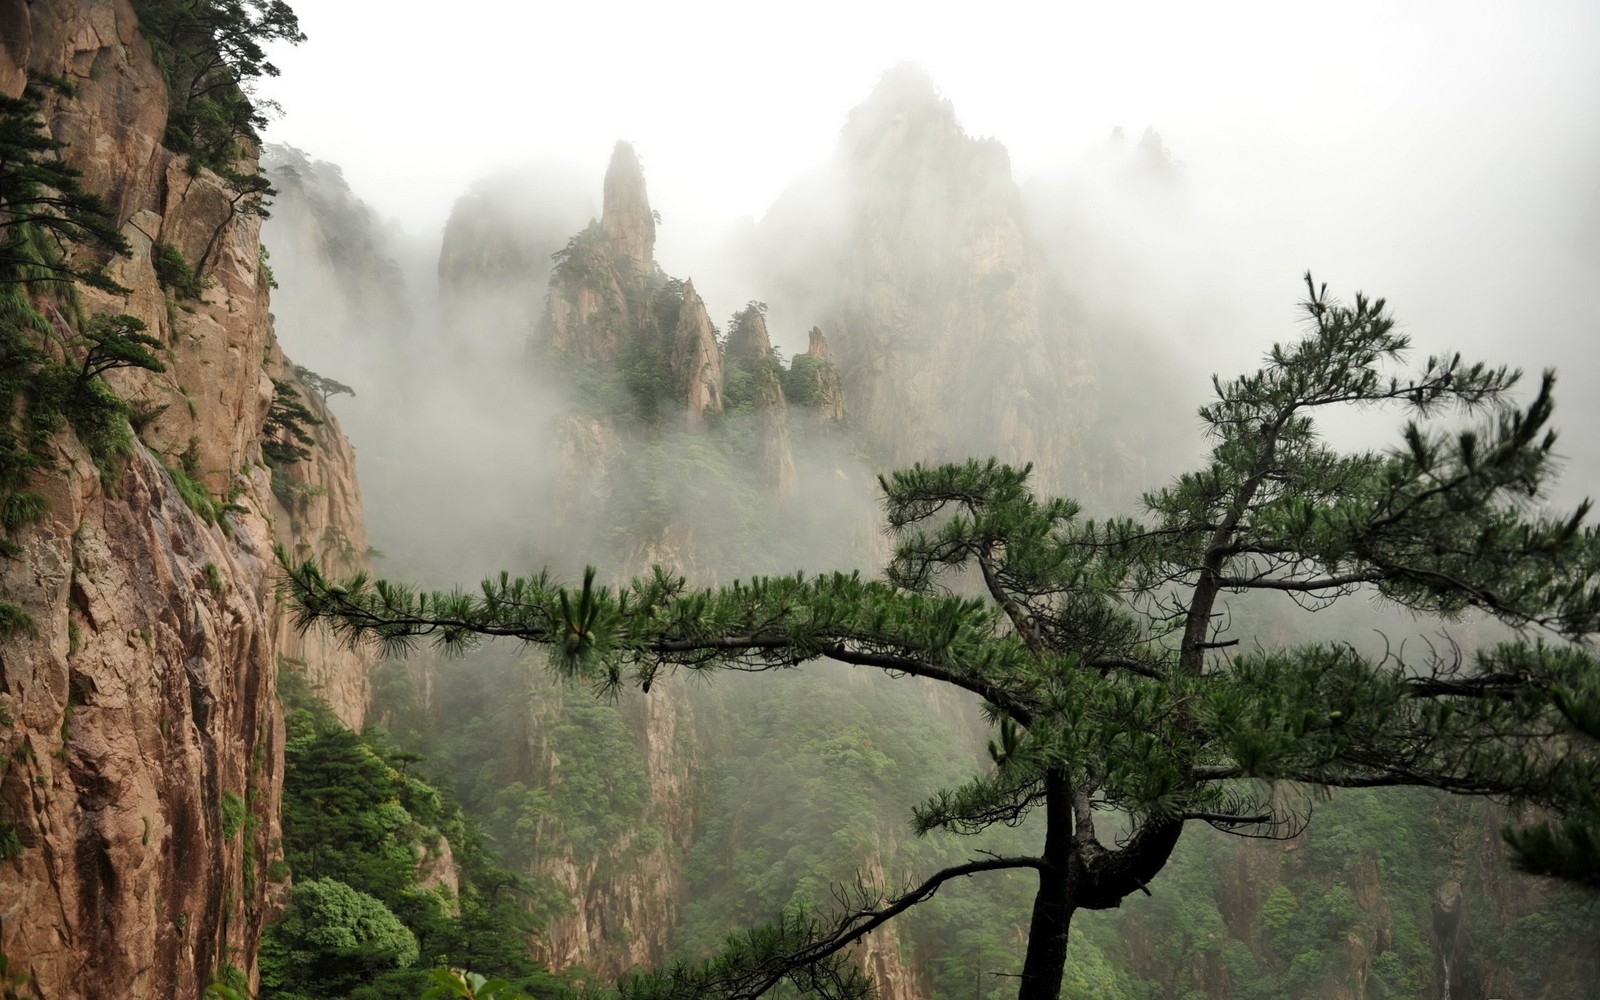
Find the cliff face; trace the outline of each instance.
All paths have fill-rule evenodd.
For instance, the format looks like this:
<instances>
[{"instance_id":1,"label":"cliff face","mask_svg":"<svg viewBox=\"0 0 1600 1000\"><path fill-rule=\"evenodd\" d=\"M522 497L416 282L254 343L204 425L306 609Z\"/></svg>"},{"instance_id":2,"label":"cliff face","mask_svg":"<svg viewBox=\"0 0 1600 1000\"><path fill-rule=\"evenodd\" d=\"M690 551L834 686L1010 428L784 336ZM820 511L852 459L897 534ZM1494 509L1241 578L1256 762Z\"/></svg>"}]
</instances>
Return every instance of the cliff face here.
<instances>
[{"instance_id":1,"label":"cliff face","mask_svg":"<svg viewBox=\"0 0 1600 1000\"><path fill-rule=\"evenodd\" d=\"M775 356L761 305L754 302L735 317L729 333L726 353L730 370L738 372L748 380L748 401L755 415L759 432L758 452L763 484L780 500L793 496L797 486L797 473L788 428L788 406L782 383L782 369Z\"/></svg>"},{"instance_id":2,"label":"cliff face","mask_svg":"<svg viewBox=\"0 0 1600 1000\"><path fill-rule=\"evenodd\" d=\"M8 642L3 658L6 770L0 798L23 847L0 882L0 950L48 996L196 997L223 964L249 962L271 905L265 871L277 833L276 803L281 780L282 723L274 697L272 556L264 519L241 516L231 539L190 512L167 474L148 452L140 451L109 497L76 442L58 439L54 453L62 472L39 484L52 505L49 516L30 533L23 554L0 567L5 592L35 618L37 636ZM230 822L223 811L230 802L248 813Z\"/></svg>"},{"instance_id":3,"label":"cliff face","mask_svg":"<svg viewBox=\"0 0 1600 1000\"><path fill-rule=\"evenodd\" d=\"M341 577L372 568L354 451L324 399L300 378L291 378L298 395L319 422L307 430L315 443L307 447L307 456L272 475L270 517L274 541L297 560L314 559L323 570ZM371 695L371 675L377 659L376 651L366 646L353 648L324 630L297 631L286 614L276 616L276 653L279 665L299 669L346 727L361 732Z\"/></svg>"},{"instance_id":4,"label":"cliff face","mask_svg":"<svg viewBox=\"0 0 1600 1000\"><path fill-rule=\"evenodd\" d=\"M824 422L841 423L847 415L841 378L833 362L826 338L818 327L812 327L808 335L808 349L794 357L791 366L791 385L797 396L809 402L814 413Z\"/></svg>"},{"instance_id":5,"label":"cliff face","mask_svg":"<svg viewBox=\"0 0 1600 1000\"><path fill-rule=\"evenodd\" d=\"M613 261L618 268L637 276L647 275L654 268L655 221L648 200L642 168L631 146L624 142L617 142L604 181L603 212L600 225L613 251Z\"/></svg>"},{"instance_id":6,"label":"cliff face","mask_svg":"<svg viewBox=\"0 0 1600 1000\"><path fill-rule=\"evenodd\" d=\"M0 876L0 949L43 997L195 997L230 964L251 975L260 930L276 904L266 871L276 852L284 727L275 694L280 627L274 589L273 536L299 544L294 530L272 522L276 503L260 446L282 364L272 335L259 251L259 219L233 212L233 193L222 179L163 148L167 92L127 0L69 0L48 4L0 1L0 80L14 97L28 74L50 74L74 84L73 96L51 95L44 108L49 131L68 144L62 155L113 208L133 249L110 268L128 296L79 288L77 311L46 297L38 302L63 338L71 337L77 313L129 313L163 344L164 373L120 369L107 379L138 416L139 440L103 474L69 429L58 430L28 488L49 501L42 519L16 536L21 553L0 560L0 591L33 618L33 633L12 636L0 650L0 818L22 845ZM180 300L158 284L151 253L156 242L173 248L202 275L199 298ZM335 424L324 425L317 456L329 479L353 479ZM334 500L316 523L360 535L359 510Z\"/></svg>"},{"instance_id":7,"label":"cliff face","mask_svg":"<svg viewBox=\"0 0 1600 1000\"><path fill-rule=\"evenodd\" d=\"M550 919L534 948L535 956L555 969L583 966L603 978L616 978L633 968L658 968L666 959L666 945L685 899L680 859L692 842L696 793L695 711L683 685L668 682L646 695L630 694L619 707L635 736L648 792L643 811L634 827L607 843L575 843L564 833L566 824L559 817L548 832L550 847L537 862L536 873L552 881L571 905L568 910ZM560 756L545 751L533 762L551 786L566 780Z\"/></svg>"},{"instance_id":8,"label":"cliff face","mask_svg":"<svg viewBox=\"0 0 1600 1000\"><path fill-rule=\"evenodd\" d=\"M721 355L714 327L701 297L696 293L691 280L685 282L670 362L672 374L684 393L687 410L687 425L691 430L703 428L708 417L723 413L724 376Z\"/></svg>"}]
</instances>

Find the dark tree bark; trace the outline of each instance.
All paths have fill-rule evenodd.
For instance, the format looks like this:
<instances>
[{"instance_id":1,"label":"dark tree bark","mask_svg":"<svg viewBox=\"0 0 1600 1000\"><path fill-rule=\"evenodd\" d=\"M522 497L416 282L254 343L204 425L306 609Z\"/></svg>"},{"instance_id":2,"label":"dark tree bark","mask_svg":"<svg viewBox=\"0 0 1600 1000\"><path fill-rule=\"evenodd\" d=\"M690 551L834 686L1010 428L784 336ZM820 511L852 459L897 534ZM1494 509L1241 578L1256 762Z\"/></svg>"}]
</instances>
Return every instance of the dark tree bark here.
<instances>
[{"instance_id":1,"label":"dark tree bark","mask_svg":"<svg viewBox=\"0 0 1600 1000\"><path fill-rule=\"evenodd\" d=\"M1031 917L1028 944L1018 990L1018 1000L1057 1000L1062 986L1071 918L1074 910L1072 878L1073 853L1071 789L1063 773L1053 768L1046 775L1045 807L1047 826L1042 866L1039 871L1039 885Z\"/></svg>"}]
</instances>

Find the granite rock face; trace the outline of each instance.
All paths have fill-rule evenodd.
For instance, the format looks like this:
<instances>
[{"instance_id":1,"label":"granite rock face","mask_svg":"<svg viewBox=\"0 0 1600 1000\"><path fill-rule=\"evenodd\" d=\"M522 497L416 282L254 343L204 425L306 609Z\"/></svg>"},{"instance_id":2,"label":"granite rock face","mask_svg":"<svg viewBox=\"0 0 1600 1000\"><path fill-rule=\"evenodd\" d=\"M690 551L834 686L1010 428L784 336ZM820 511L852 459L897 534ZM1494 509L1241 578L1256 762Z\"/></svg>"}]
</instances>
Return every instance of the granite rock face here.
<instances>
[{"instance_id":1,"label":"granite rock face","mask_svg":"<svg viewBox=\"0 0 1600 1000\"><path fill-rule=\"evenodd\" d=\"M654 275L655 224L638 160L629 144L617 143L604 182L602 218L574 237L560 255L551 277L546 312L538 340L563 355L614 364L631 335L644 324L649 295L644 294Z\"/></svg>"},{"instance_id":2,"label":"granite rock face","mask_svg":"<svg viewBox=\"0 0 1600 1000\"><path fill-rule=\"evenodd\" d=\"M683 388L687 405L687 425L691 430L704 427L708 416L723 413L724 377L721 354L714 327L702 299L690 281L685 281L682 304L676 328L670 364L675 381Z\"/></svg>"},{"instance_id":3,"label":"granite rock face","mask_svg":"<svg viewBox=\"0 0 1600 1000\"><path fill-rule=\"evenodd\" d=\"M72 93L50 92L42 115L87 189L107 199L132 248L109 268L127 296L80 287L76 311L43 294L35 302L65 341L81 315L126 312L161 342L166 372L114 370L107 380L139 418L131 453L101 471L66 424L57 430L27 488L49 501L42 519L17 534L20 553L0 560L0 594L31 617L33 628L0 644L0 818L22 846L0 874L0 950L42 997L196 998L230 964L252 977L256 945L283 888L267 878L279 844L278 813L284 731L275 686L285 633L276 596L274 542L313 547L334 527L365 549L351 455L331 418L318 428L310 475L326 487L321 510L297 522L281 507L260 447L276 388L292 369L276 347L259 247L259 217L237 213L228 182L164 148L167 91L127 0L69 0L29 4L0 1L0 88L15 97L30 75L48 74L73 83ZM181 300L158 283L151 255L157 243L173 247L202 279L199 298ZM316 664L325 675L365 668L358 659ZM359 724L359 693L345 705Z\"/></svg>"},{"instance_id":4,"label":"granite rock face","mask_svg":"<svg viewBox=\"0 0 1600 1000\"><path fill-rule=\"evenodd\" d=\"M654 268L655 220L648 199L642 168L634 151L628 143L619 141L616 145L604 180L603 211L600 225L613 249L617 265L630 269L633 275L646 275Z\"/></svg>"}]
</instances>

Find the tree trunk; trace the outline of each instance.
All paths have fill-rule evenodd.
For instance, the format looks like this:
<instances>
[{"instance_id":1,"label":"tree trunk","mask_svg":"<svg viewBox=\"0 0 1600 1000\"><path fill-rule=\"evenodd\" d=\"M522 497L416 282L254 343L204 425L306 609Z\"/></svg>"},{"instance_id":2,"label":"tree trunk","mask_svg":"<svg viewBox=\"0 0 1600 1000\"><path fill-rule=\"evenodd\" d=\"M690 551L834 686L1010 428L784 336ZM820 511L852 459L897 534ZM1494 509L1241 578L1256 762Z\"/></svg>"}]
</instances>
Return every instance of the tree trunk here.
<instances>
[{"instance_id":1,"label":"tree trunk","mask_svg":"<svg viewBox=\"0 0 1600 1000\"><path fill-rule=\"evenodd\" d=\"M1046 864L1039 870L1039 886L1032 911L1026 955L1019 983L1018 1000L1058 1000L1064 976L1071 917L1075 908L1070 873L1073 828L1070 790L1064 775L1053 769L1047 773L1045 807L1047 827L1043 857Z\"/></svg>"}]
</instances>

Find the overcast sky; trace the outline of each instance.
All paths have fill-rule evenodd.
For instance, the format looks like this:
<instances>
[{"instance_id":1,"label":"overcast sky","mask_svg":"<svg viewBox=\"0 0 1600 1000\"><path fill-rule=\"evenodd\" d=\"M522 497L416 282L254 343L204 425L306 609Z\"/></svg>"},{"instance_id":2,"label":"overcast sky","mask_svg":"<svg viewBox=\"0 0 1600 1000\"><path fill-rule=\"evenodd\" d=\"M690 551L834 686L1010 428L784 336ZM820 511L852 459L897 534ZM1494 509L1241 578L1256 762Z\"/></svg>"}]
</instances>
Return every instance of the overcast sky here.
<instances>
[{"instance_id":1,"label":"overcast sky","mask_svg":"<svg viewBox=\"0 0 1600 1000\"><path fill-rule=\"evenodd\" d=\"M1515 166L1509 148L1558 144L1587 132L1586 156L1562 167L1593 176L1600 105L1600 5L1588 0L1295 3L990 3L899 2L827 0L791 5L739 2L418 3L413 0L294 0L309 41L273 54L284 75L263 89L286 109L268 135L343 164L352 182L385 213L435 225L460 189L490 166L556 154L602 166L616 138L633 140L644 159L655 199L759 215L788 179L827 156L845 114L896 61L918 60L952 100L968 133L998 137L1010 148L1020 177L1051 169L1121 125L1135 132L1153 124L1183 160L1204 163L1267 151L1257 168L1276 173L1284 160L1305 158L1355 183L1387 178L1390 163L1427 155L1430 169L1486 156L1485 170Z\"/></svg>"},{"instance_id":2,"label":"overcast sky","mask_svg":"<svg viewBox=\"0 0 1600 1000\"><path fill-rule=\"evenodd\" d=\"M1569 376L1566 397L1600 398L1600 379L1584 351L1600 334L1594 302L1600 293L1600 7L1594 0L1287 3L966 3L821 0L792 6L744 2L417 3L412 0L292 0L309 41L273 52L283 76L261 88L285 109L266 137L340 164L357 194L415 235L434 240L454 200L475 179L498 167L554 158L568 160L598 185L614 141L632 140L645 166L652 202L664 217L657 254L670 273L696 275L694 243L742 216L757 218L790 180L828 159L844 117L892 64L916 60L930 73L971 135L996 137L1009 147L1018 181L1068 177L1117 125L1133 136L1154 126L1182 167L1192 202L1173 281L1211 284L1214 298L1259 293L1259 311L1237 320L1278 326L1291 317L1299 272L1311 266L1345 293L1358 287L1390 296L1425 348L1456 347L1537 368L1556 364ZM1242 359L1259 358L1262 334L1251 330ZM1228 356L1214 367L1239 370Z\"/></svg>"}]
</instances>

